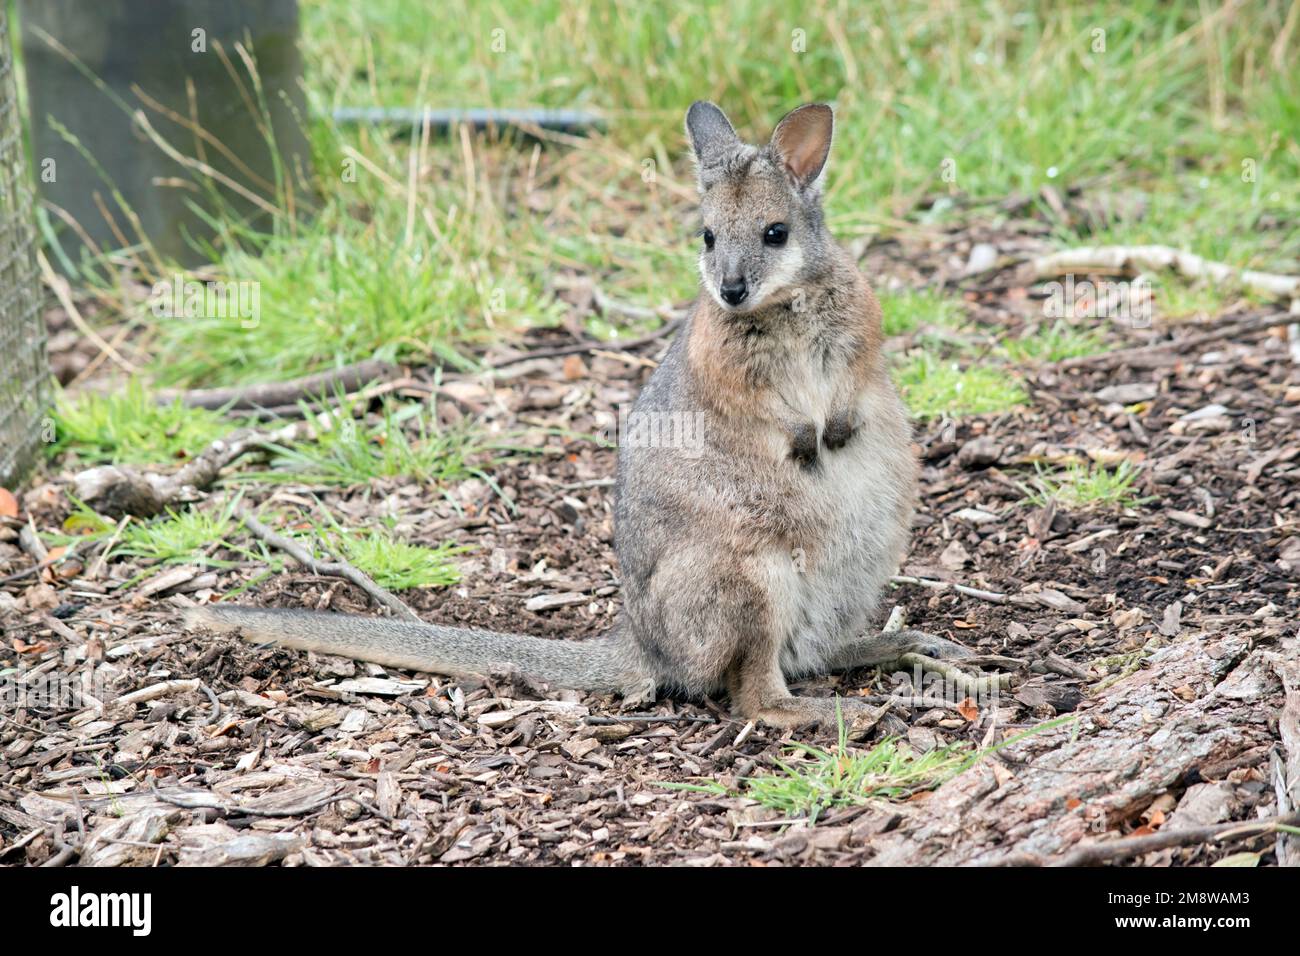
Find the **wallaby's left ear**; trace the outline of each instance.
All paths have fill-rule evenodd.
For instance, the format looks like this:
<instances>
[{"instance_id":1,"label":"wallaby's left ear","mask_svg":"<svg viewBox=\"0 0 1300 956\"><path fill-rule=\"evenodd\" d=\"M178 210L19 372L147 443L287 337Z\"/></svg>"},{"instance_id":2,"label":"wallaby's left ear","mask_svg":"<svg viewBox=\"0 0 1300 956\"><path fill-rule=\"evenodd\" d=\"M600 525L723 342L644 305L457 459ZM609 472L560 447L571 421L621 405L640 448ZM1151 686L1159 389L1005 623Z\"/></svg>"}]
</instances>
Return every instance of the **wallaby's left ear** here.
<instances>
[{"instance_id":1,"label":"wallaby's left ear","mask_svg":"<svg viewBox=\"0 0 1300 956\"><path fill-rule=\"evenodd\" d=\"M833 137L833 112L826 104L809 104L797 108L789 113L779 122L772 135L771 148L799 188L803 189L815 182L825 166Z\"/></svg>"}]
</instances>

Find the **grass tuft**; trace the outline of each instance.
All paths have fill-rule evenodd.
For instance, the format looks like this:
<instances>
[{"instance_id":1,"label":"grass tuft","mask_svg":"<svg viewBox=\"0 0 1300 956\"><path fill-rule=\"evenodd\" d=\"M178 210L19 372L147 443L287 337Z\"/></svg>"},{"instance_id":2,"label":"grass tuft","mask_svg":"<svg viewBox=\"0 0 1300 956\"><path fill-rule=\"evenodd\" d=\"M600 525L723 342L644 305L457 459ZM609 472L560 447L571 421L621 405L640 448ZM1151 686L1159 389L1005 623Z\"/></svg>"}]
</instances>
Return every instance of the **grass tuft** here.
<instances>
[{"instance_id":1,"label":"grass tuft","mask_svg":"<svg viewBox=\"0 0 1300 956\"><path fill-rule=\"evenodd\" d=\"M1038 466L1031 485L1021 485L1028 502L1041 506L1053 500L1069 508L1080 509L1107 507L1133 507L1153 499L1138 497L1134 486L1140 472L1136 466L1124 460L1114 470L1098 465L1087 465L1075 462L1053 474Z\"/></svg>"},{"instance_id":2,"label":"grass tuft","mask_svg":"<svg viewBox=\"0 0 1300 956\"><path fill-rule=\"evenodd\" d=\"M447 544L434 548L407 543L384 531L368 530L355 532L336 529L328 535L333 548L382 587L392 590L403 590L420 587L447 587L460 581L460 572L452 557L467 552L469 548Z\"/></svg>"},{"instance_id":3,"label":"grass tuft","mask_svg":"<svg viewBox=\"0 0 1300 956\"><path fill-rule=\"evenodd\" d=\"M802 757L798 762L775 761L780 772L748 780L745 795L791 819L800 818L814 824L822 813L835 808L860 805L876 798L896 799L934 788L963 769L968 764L971 748L966 744L955 744L918 754L903 740L891 737L883 739L866 751L849 751L842 727L840 739L835 751L830 752L805 744L792 744L789 749Z\"/></svg>"},{"instance_id":4,"label":"grass tuft","mask_svg":"<svg viewBox=\"0 0 1300 956\"><path fill-rule=\"evenodd\" d=\"M993 414L1014 408L1028 399L1020 380L1003 368L977 364L963 369L956 362L937 359L928 352L917 351L895 369L895 378L906 402L914 415L926 419L942 415Z\"/></svg>"},{"instance_id":5,"label":"grass tuft","mask_svg":"<svg viewBox=\"0 0 1300 956\"><path fill-rule=\"evenodd\" d=\"M659 784L670 789L705 793L716 796L744 796L781 813L788 821L802 820L813 826L825 811L841 807L862 805L874 799L902 799L937 787L975 765L981 759L1035 735L1061 727L1078 719L1071 714L1031 727L982 750L962 741L918 754L901 738L886 737L865 751L849 750L845 723L837 705L838 740L833 753L800 743L789 744L787 750L803 758L796 761L775 761L780 772L766 776L743 779L743 789L737 794L717 780L702 784L667 782Z\"/></svg>"},{"instance_id":6,"label":"grass tuft","mask_svg":"<svg viewBox=\"0 0 1300 956\"><path fill-rule=\"evenodd\" d=\"M236 499L232 499L221 511L194 508L177 512L169 509L165 515L146 522L131 521L123 530L118 543L112 547L112 554L153 560L162 563L189 562L215 545L230 547L228 537L236 531L241 523L232 515Z\"/></svg>"},{"instance_id":7,"label":"grass tuft","mask_svg":"<svg viewBox=\"0 0 1300 956\"><path fill-rule=\"evenodd\" d=\"M234 426L218 412L186 407L178 401L161 405L135 380L131 380L125 388L106 395L84 391L73 398L64 393L59 396L55 412L55 439L50 448L51 455L72 451L86 462L122 464L160 464L193 456L217 438L231 431Z\"/></svg>"},{"instance_id":8,"label":"grass tuft","mask_svg":"<svg viewBox=\"0 0 1300 956\"><path fill-rule=\"evenodd\" d=\"M961 325L965 317L965 310L961 301L927 289L915 290L881 291L877 293L882 309L884 335L889 336L902 335L928 325L954 328Z\"/></svg>"},{"instance_id":9,"label":"grass tuft","mask_svg":"<svg viewBox=\"0 0 1300 956\"><path fill-rule=\"evenodd\" d=\"M322 522L286 520L287 534L302 541L309 552L316 552L322 544L332 553L342 557L372 578L379 586L392 590L403 590L419 587L445 587L460 581L460 570L451 558L469 551L469 547L446 544L434 548L407 543L387 529L350 529L341 524L330 512L321 507Z\"/></svg>"},{"instance_id":10,"label":"grass tuft","mask_svg":"<svg viewBox=\"0 0 1300 956\"><path fill-rule=\"evenodd\" d=\"M1094 328L1078 328L1062 321L1057 321L1050 326L1008 341L1003 344L1003 350L1012 361L1020 363L1045 362L1055 362L1097 353L1106 349L1105 337Z\"/></svg>"},{"instance_id":11,"label":"grass tuft","mask_svg":"<svg viewBox=\"0 0 1300 956\"><path fill-rule=\"evenodd\" d=\"M399 404L387 403L378 422L355 422L347 405L336 413L335 427L327 431L319 430L316 438L286 446L274 446L270 470L247 474L246 478L275 482L295 482L348 486L364 484L375 479L401 477L414 481L440 484L463 480L480 473L468 460L482 448L474 432L466 428L440 429L421 405L411 403Z\"/></svg>"}]
</instances>

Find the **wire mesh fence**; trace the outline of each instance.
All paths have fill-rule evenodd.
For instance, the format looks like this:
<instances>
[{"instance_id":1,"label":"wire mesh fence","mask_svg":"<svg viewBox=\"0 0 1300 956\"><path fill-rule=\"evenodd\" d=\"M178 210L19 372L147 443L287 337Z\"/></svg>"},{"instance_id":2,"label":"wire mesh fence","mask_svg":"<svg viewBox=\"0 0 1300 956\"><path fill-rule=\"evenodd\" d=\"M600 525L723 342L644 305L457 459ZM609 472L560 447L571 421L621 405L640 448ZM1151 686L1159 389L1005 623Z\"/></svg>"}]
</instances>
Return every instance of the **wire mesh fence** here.
<instances>
[{"instance_id":1,"label":"wire mesh fence","mask_svg":"<svg viewBox=\"0 0 1300 956\"><path fill-rule=\"evenodd\" d=\"M42 439L42 423L49 397L49 376L45 350L45 331L41 313L41 294L36 271L30 185L26 176L23 140L6 4L0 3L0 485L10 484L32 463Z\"/></svg>"}]
</instances>

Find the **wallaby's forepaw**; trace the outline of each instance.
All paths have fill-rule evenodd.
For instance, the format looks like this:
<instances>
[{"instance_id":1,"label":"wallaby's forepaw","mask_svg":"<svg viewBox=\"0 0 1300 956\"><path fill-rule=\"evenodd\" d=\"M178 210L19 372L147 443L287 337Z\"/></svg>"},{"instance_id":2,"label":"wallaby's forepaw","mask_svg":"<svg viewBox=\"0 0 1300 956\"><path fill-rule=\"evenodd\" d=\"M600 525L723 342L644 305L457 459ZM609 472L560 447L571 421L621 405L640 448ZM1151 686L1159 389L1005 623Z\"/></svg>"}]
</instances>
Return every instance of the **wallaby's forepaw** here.
<instances>
[{"instance_id":1,"label":"wallaby's forepaw","mask_svg":"<svg viewBox=\"0 0 1300 956\"><path fill-rule=\"evenodd\" d=\"M832 416L826 423L823 433L823 443L828 450L838 450L844 447L853 437L857 430L857 423L846 413Z\"/></svg>"},{"instance_id":2,"label":"wallaby's forepaw","mask_svg":"<svg viewBox=\"0 0 1300 956\"><path fill-rule=\"evenodd\" d=\"M790 457L804 469L810 469L816 467L818 455L818 435L816 426L810 422L804 422L795 427L791 435L791 446Z\"/></svg>"}]
</instances>

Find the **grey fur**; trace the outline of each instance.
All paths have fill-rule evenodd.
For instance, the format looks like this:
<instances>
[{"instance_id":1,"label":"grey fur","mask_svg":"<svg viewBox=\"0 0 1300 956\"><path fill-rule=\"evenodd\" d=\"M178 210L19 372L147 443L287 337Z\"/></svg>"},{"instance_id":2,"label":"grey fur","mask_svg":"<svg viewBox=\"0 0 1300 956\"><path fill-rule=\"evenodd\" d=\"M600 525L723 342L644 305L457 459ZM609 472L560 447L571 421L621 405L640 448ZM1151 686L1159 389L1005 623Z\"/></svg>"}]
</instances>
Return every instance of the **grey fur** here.
<instances>
[{"instance_id":1,"label":"grey fur","mask_svg":"<svg viewBox=\"0 0 1300 956\"><path fill-rule=\"evenodd\" d=\"M217 606L195 613L194 622L281 644L446 674L482 673L504 663L561 687L628 691L646 685L693 695L728 691L739 714L785 726L834 717L831 702L790 696L785 679L842 667L886 663L909 651L960 656L962 647L910 630L885 636L867 629L906 545L917 483L908 420L881 355L880 310L867 282L825 229L816 182L829 144L829 110L782 129L784 150L744 145L717 106L697 102L688 112L687 129L699 162L702 217L715 236L714 250L700 255L704 293L635 404L629 423L690 421L700 426L668 433L691 441L620 441L616 490L616 549L623 576L624 615L614 633L601 640L577 643L366 618ZM738 309L716 298L717 283L730 270L739 270L755 294ZM789 226L789 241L779 249L763 245L762 230L777 220Z\"/></svg>"}]
</instances>

